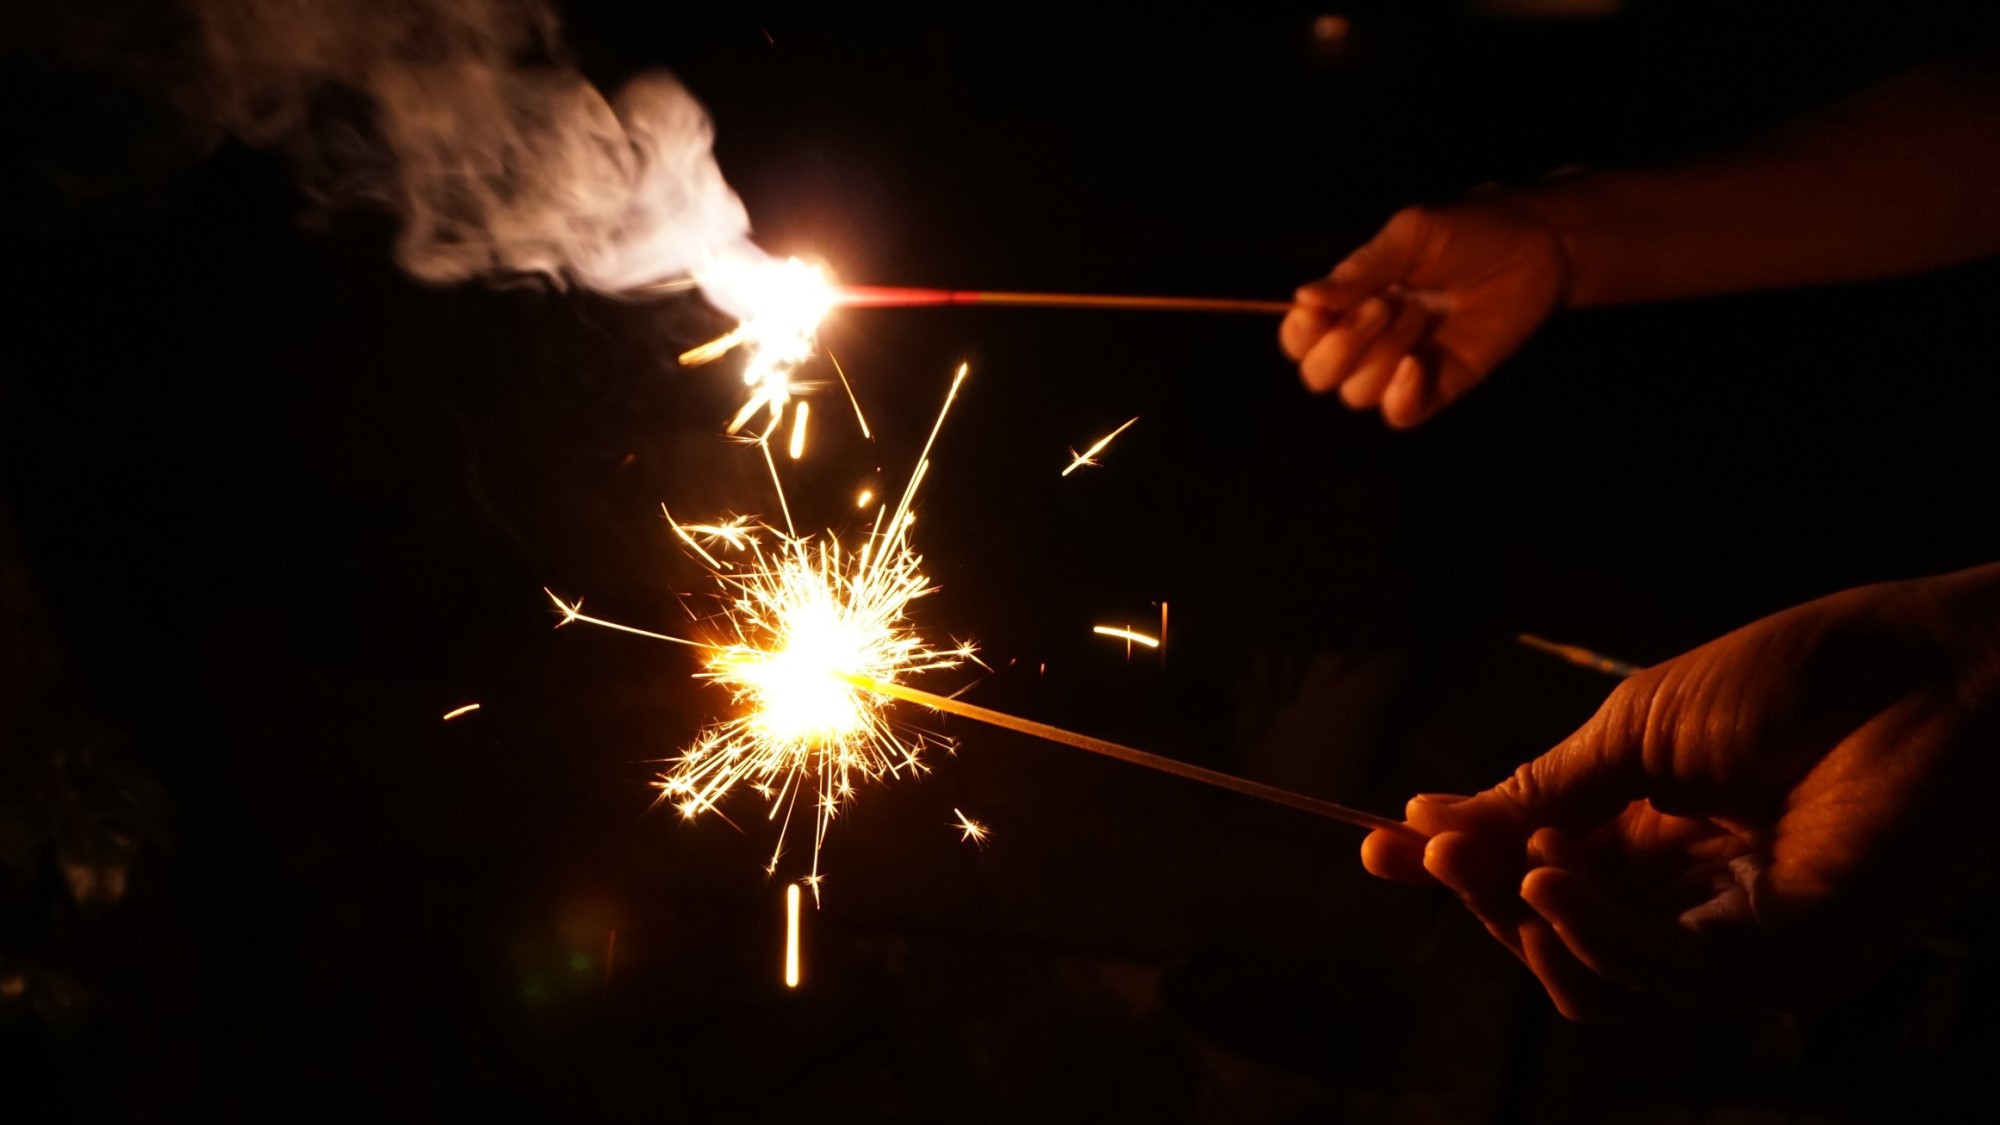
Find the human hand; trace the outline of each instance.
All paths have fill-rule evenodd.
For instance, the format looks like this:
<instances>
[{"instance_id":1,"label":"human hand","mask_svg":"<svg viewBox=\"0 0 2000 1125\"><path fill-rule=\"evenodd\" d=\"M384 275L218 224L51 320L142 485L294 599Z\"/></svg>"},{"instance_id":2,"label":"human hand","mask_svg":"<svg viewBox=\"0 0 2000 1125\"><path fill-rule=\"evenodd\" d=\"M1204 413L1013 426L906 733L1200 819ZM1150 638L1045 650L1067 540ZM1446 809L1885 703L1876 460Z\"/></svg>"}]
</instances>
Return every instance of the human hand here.
<instances>
[{"instance_id":1,"label":"human hand","mask_svg":"<svg viewBox=\"0 0 2000 1125\"><path fill-rule=\"evenodd\" d=\"M1989 826L2000 737L2000 566L1937 578L1854 589L1783 611L1630 678L1578 732L1492 789L1469 798L1419 797L1408 806L1408 823L1428 838L1379 830L1363 843L1363 865L1382 878L1447 884L1536 975L1564 1016L1578 1021L1611 1018L1647 1003L1714 1003L1784 1010L1814 1006L1861 982L1990 880L2000 849Z\"/></svg>"},{"instance_id":2,"label":"human hand","mask_svg":"<svg viewBox=\"0 0 2000 1125\"><path fill-rule=\"evenodd\" d=\"M1316 394L1337 391L1349 406L1358 410L1380 407L1387 423L1400 428L1419 424L1467 392L1521 345L1560 306L1567 283L1565 254L1557 234L1528 208L1502 195L1439 208L1412 207L1397 213L1372 240L1349 255L1326 278L1301 287L1280 331L1281 347L1298 364L1304 384Z\"/></svg>"}]
</instances>

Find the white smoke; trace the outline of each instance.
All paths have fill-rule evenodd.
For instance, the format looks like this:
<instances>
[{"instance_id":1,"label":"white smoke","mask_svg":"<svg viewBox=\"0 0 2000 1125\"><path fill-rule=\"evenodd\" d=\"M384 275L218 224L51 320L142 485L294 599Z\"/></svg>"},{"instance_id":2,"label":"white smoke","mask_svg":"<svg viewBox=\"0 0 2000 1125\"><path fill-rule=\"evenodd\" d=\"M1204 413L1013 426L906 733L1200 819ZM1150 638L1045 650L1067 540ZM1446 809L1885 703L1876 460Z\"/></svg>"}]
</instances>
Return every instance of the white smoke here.
<instances>
[{"instance_id":1,"label":"white smoke","mask_svg":"<svg viewBox=\"0 0 2000 1125\"><path fill-rule=\"evenodd\" d=\"M564 56L554 15L537 0L198 0L203 37L218 84L221 123L249 143L290 151L308 190L327 203L385 206L400 218L397 261L414 276L436 283L533 273L611 293L684 275L718 252L750 252L746 209L724 180L712 152L713 130L705 110L676 79L663 73L641 76L608 101Z\"/></svg>"}]
</instances>

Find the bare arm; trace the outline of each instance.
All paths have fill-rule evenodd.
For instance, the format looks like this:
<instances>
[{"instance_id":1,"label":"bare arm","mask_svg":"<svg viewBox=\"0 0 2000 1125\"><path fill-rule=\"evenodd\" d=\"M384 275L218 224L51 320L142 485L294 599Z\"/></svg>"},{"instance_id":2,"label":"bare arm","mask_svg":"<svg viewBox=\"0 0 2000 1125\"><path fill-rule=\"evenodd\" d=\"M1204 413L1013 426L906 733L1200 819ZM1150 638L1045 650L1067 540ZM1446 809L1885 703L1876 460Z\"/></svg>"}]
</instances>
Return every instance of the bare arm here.
<instances>
[{"instance_id":1,"label":"bare arm","mask_svg":"<svg viewBox=\"0 0 2000 1125\"><path fill-rule=\"evenodd\" d=\"M1989 48L1904 73L1848 99L1806 115L1732 152L1669 168L1578 172L1519 190L1475 195L1451 206L1406 208L1323 279L1302 287L1279 336L1310 390L1336 392L1355 410L1378 408L1393 426L1417 425L1479 383L1558 309L1899 276L2000 254L2000 50Z\"/></svg>"},{"instance_id":2,"label":"bare arm","mask_svg":"<svg viewBox=\"0 0 2000 1125\"><path fill-rule=\"evenodd\" d=\"M1570 262L1567 304L1576 307L1902 276L2000 254L2000 53L1986 50L1903 73L1850 98L1801 117L1738 151L1667 169L1582 173L1521 194L1521 202L1555 230Z\"/></svg>"}]
</instances>

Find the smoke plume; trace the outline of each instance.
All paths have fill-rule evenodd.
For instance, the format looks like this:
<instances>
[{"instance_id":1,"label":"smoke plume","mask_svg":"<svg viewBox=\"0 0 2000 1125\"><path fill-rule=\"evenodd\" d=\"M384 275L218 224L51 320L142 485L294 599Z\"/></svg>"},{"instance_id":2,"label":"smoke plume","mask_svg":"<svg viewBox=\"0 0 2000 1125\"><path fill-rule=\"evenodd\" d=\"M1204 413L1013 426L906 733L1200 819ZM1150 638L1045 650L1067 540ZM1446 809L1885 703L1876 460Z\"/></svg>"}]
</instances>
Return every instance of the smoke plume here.
<instances>
[{"instance_id":1,"label":"smoke plume","mask_svg":"<svg viewBox=\"0 0 2000 1125\"><path fill-rule=\"evenodd\" d=\"M684 274L713 252L747 249L748 218L712 157L712 126L701 104L670 74L646 74L607 99L568 61L553 13L538 0L196 0L202 39L211 68L219 124L247 142L291 153L306 189L328 205L379 205L400 218L396 257L412 275L432 282L536 274L610 293Z\"/></svg>"}]
</instances>

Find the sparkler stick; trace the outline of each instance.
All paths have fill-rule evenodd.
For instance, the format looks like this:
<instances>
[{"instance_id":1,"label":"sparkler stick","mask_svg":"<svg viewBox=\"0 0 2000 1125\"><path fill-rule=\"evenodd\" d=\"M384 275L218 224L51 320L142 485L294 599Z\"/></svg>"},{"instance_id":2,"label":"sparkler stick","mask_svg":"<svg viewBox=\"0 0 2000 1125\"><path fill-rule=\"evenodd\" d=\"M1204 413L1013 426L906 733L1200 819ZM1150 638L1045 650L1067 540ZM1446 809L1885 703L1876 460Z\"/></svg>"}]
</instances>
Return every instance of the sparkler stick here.
<instances>
[{"instance_id":1,"label":"sparkler stick","mask_svg":"<svg viewBox=\"0 0 2000 1125\"><path fill-rule=\"evenodd\" d=\"M924 307L966 305L1258 314L1284 314L1295 306L1288 301L1164 296L958 290L873 286L843 286L835 293L834 304L849 307Z\"/></svg>"},{"instance_id":2,"label":"sparkler stick","mask_svg":"<svg viewBox=\"0 0 2000 1125\"><path fill-rule=\"evenodd\" d=\"M1632 676L1643 670L1638 666L1579 646L1555 642L1530 634L1519 634L1516 639L1523 646L1555 656L1570 663L1608 675L1623 678Z\"/></svg>"},{"instance_id":3,"label":"sparkler stick","mask_svg":"<svg viewBox=\"0 0 2000 1125\"><path fill-rule=\"evenodd\" d=\"M896 683L890 683L855 674L839 674L842 680L860 689L1072 747L1260 799L1366 829L1414 832L1401 822L1317 798L1173 759Z\"/></svg>"}]
</instances>

